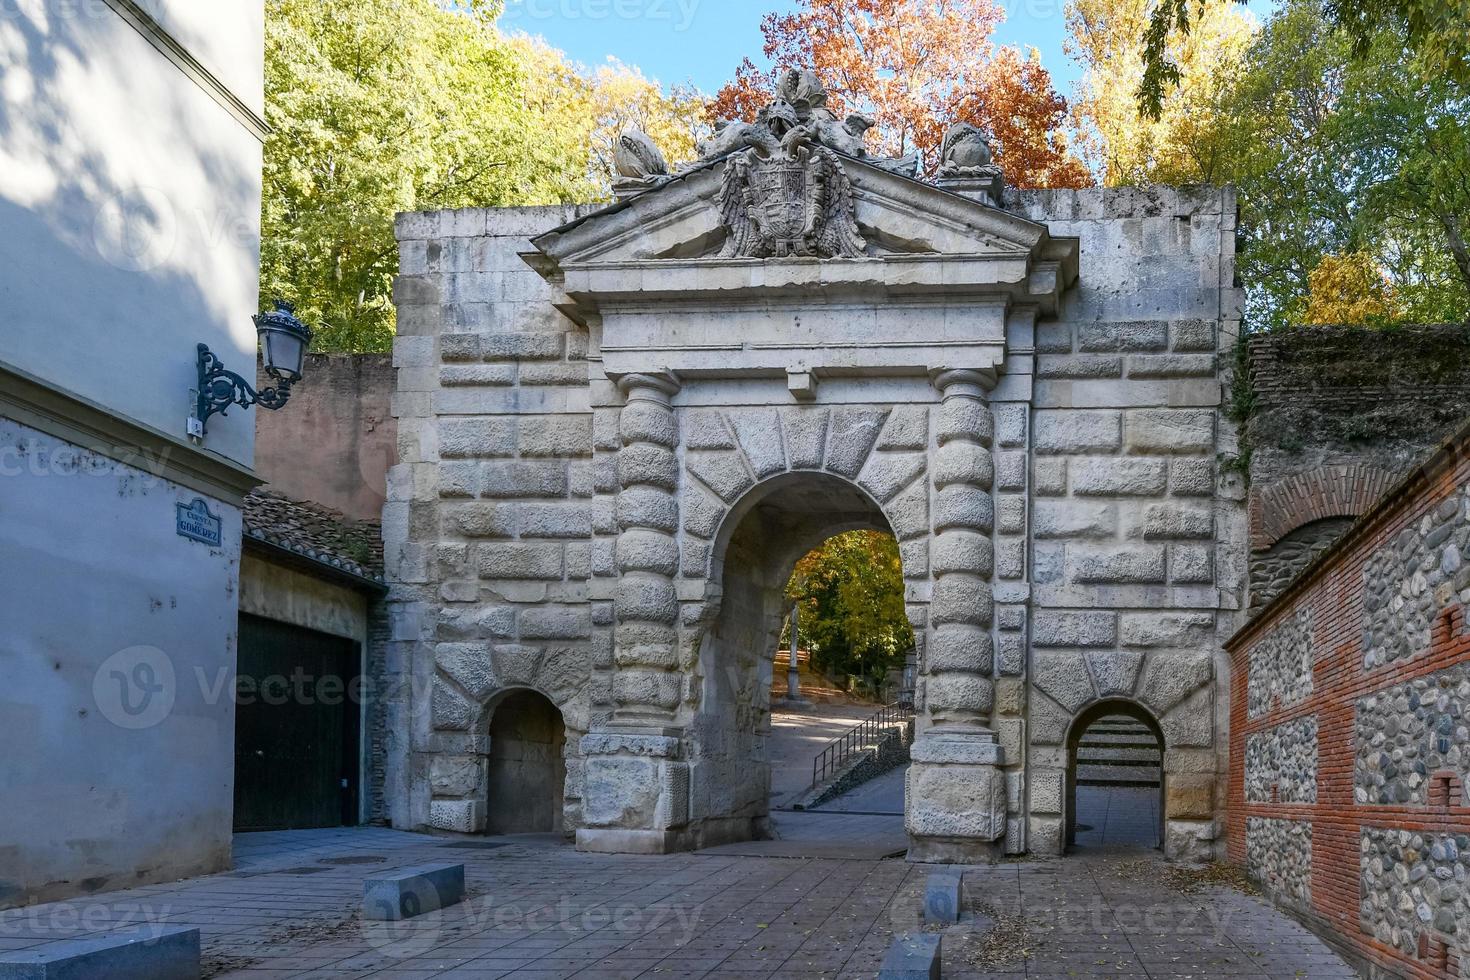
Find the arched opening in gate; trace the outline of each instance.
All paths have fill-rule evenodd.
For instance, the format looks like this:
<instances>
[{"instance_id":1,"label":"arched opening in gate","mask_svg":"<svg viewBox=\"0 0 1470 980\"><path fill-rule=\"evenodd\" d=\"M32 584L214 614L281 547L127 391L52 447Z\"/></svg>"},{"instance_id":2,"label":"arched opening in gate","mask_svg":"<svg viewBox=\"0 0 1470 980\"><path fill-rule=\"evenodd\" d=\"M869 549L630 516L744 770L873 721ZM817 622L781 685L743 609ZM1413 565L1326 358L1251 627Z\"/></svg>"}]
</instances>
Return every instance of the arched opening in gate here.
<instances>
[{"instance_id":1,"label":"arched opening in gate","mask_svg":"<svg viewBox=\"0 0 1470 980\"><path fill-rule=\"evenodd\" d=\"M882 509L858 487L828 473L796 473L774 478L754 488L727 516L712 559L712 579L721 597L718 613L700 642L697 678L700 685L699 710L695 719L697 755L690 772L693 807L711 816L725 814L742 826L731 826L728 837L771 836L771 807L792 807L812 785L813 759L834 739L879 713L878 693L892 660L900 672L914 638L906 618L901 574L879 576L893 595L871 582L853 583L848 591L882 603L883 609L866 609L875 622L890 621L896 604L902 624L885 661L883 642L860 650L835 651L844 638L812 635L842 613L828 609L825 624L816 603L808 603L807 649L826 643L810 666L825 668L824 688L852 689L854 697L819 699L792 719L783 708L782 724L772 730L772 692L784 693L791 605L788 589L798 562L829 540L858 530L867 534L842 542L851 550L873 545L872 561L897 565L898 547ZM902 791L900 783L892 821L895 834L902 835ZM836 564L855 561L859 555L837 555ZM792 835L783 825L778 836L789 841ZM781 677L773 670L779 657Z\"/></svg>"},{"instance_id":2,"label":"arched opening in gate","mask_svg":"<svg viewBox=\"0 0 1470 980\"><path fill-rule=\"evenodd\" d=\"M562 831L566 772L564 756L565 728L561 713L549 699L537 691L522 689L511 691L493 706L489 729L490 738L487 773L487 833L494 834L547 833Z\"/></svg>"},{"instance_id":3,"label":"arched opening in gate","mask_svg":"<svg viewBox=\"0 0 1470 980\"><path fill-rule=\"evenodd\" d=\"M1092 705L1074 720L1067 741L1066 811L1068 847L1109 847L1158 848L1162 846L1164 810L1163 733L1154 717L1137 703L1116 698Z\"/></svg>"}]
</instances>

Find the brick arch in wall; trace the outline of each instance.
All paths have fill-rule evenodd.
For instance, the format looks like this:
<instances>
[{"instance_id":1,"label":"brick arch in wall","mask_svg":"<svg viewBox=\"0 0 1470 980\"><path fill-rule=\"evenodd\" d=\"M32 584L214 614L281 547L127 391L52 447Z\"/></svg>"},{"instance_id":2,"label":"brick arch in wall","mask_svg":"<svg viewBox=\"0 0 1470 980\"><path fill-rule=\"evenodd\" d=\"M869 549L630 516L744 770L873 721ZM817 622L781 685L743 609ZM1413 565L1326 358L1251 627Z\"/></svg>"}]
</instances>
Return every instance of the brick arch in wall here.
<instances>
[{"instance_id":1,"label":"brick arch in wall","mask_svg":"<svg viewBox=\"0 0 1470 980\"><path fill-rule=\"evenodd\" d=\"M1250 502L1251 547L1255 551L1267 550L1293 531L1315 521L1337 517L1355 517L1367 511L1392 485L1396 474L1384 468L1365 463L1348 463L1321 466L1287 477L1252 491Z\"/></svg>"}]
</instances>

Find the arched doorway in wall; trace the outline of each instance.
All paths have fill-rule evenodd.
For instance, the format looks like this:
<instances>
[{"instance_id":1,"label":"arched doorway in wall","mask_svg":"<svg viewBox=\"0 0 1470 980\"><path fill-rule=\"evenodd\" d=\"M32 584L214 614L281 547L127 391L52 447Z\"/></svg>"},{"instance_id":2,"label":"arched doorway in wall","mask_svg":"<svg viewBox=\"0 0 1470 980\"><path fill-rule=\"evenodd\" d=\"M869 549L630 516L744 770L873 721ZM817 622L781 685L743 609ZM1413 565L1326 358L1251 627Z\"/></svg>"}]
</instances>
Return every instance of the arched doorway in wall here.
<instances>
[{"instance_id":1,"label":"arched doorway in wall","mask_svg":"<svg viewBox=\"0 0 1470 980\"><path fill-rule=\"evenodd\" d=\"M880 506L852 483L828 474L806 472L782 475L755 487L737 504L724 524L712 559L721 598L718 612L700 640L697 674L700 706L695 718L697 757L691 772L691 790L696 812L729 815L759 837L769 835L772 805L786 809L810 787L813 758L831 741L876 714L882 704L859 697L822 701L772 727L772 688L785 689L786 652L780 653L781 677L773 673L790 609L786 590L798 562L828 541L858 530L868 534L848 543L875 545L875 561L894 562L898 547ZM903 641L894 653L900 672L905 652L913 645L912 630L903 618ZM902 839L902 794L900 786L890 832ZM799 831L782 824L778 835L792 847ZM900 574L894 597L903 617L904 597ZM727 836L738 839L743 828L731 825ZM859 671L868 666L856 657Z\"/></svg>"},{"instance_id":2,"label":"arched doorway in wall","mask_svg":"<svg viewBox=\"0 0 1470 980\"><path fill-rule=\"evenodd\" d=\"M1125 847L1155 849L1162 846L1164 813L1163 734L1154 717L1140 705L1123 699L1112 699L1092 705L1074 720L1067 742L1066 842L1069 848Z\"/></svg>"},{"instance_id":3,"label":"arched doorway in wall","mask_svg":"<svg viewBox=\"0 0 1470 980\"><path fill-rule=\"evenodd\" d=\"M487 834L549 833L562 830L566 771L564 753L566 737L562 714L550 700L535 690L523 689L511 691L492 707L487 778Z\"/></svg>"}]
</instances>

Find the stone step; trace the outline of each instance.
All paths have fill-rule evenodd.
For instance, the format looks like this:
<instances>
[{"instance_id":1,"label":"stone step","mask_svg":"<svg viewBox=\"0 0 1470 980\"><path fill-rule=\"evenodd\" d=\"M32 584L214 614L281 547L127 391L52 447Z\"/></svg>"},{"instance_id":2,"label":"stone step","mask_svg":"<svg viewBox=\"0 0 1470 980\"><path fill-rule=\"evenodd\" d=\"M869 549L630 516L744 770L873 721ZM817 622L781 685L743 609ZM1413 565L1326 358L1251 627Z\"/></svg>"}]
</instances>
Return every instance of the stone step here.
<instances>
[{"instance_id":1,"label":"stone step","mask_svg":"<svg viewBox=\"0 0 1470 980\"><path fill-rule=\"evenodd\" d=\"M1158 787L1162 785L1162 774L1159 767L1079 766L1077 772L1077 785L1098 785L1116 786L1121 785Z\"/></svg>"},{"instance_id":2,"label":"stone step","mask_svg":"<svg viewBox=\"0 0 1470 980\"><path fill-rule=\"evenodd\" d=\"M1076 760L1079 765L1091 763L1139 763L1161 765L1163 756L1156 749L1120 747L1122 748L1097 748L1079 749Z\"/></svg>"}]
</instances>

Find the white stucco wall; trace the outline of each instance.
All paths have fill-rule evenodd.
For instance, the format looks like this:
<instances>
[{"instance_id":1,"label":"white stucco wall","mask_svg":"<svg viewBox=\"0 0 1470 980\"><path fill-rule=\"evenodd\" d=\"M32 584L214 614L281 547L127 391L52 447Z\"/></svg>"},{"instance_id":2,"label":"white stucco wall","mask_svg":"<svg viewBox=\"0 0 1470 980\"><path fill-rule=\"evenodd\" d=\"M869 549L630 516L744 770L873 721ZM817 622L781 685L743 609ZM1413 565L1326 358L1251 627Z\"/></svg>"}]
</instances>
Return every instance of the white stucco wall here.
<instances>
[{"instance_id":1,"label":"white stucco wall","mask_svg":"<svg viewBox=\"0 0 1470 980\"><path fill-rule=\"evenodd\" d=\"M195 375L195 344L205 342L233 369L253 378L258 281L261 145L258 138L106 4L19 0L0 19L0 271L0 361L170 434L182 437ZM260 106L263 8L259 0L202 4L173 0L149 5L206 67L215 68L245 105ZM251 463L254 419L247 411L210 419L208 449L247 465Z\"/></svg>"},{"instance_id":2,"label":"white stucco wall","mask_svg":"<svg viewBox=\"0 0 1470 980\"><path fill-rule=\"evenodd\" d=\"M230 860L233 782L233 702L240 539L240 510L212 501L208 507L222 519L223 543L218 549L177 535L174 504L191 502L200 495L143 471L69 446L64 442L0 418L0 663L5 679L0 695L0 774L4 818L0 820L0 907L222 869Z\"/></svg>"},{"instance_id":3,"label":"white stucco wall","mask_svg":"<svg viewBox=\"0 0 1470 980\"><path fill-rule=\"evenodd\" d=\"M201 341L248 379L255 374L262 143L250 115L262 110L262 0L144 0L140 5L191 58L128 21L108 3L13 0L0 13L0 352L0 665L6 680L0 701L0 907L220 870L230 863L233 800L234 682L240 542L239 498L249 474L200 453L251 466L256 416L240 409L210 420L207 447L199 451L183 442ZM214 548L177 535L175 505L197 497L222 519L223 541ZM142 424L172 437L165 440L114 420ZM65 440L86 439L92 453Z\"/></svg>"}]
</instances>

